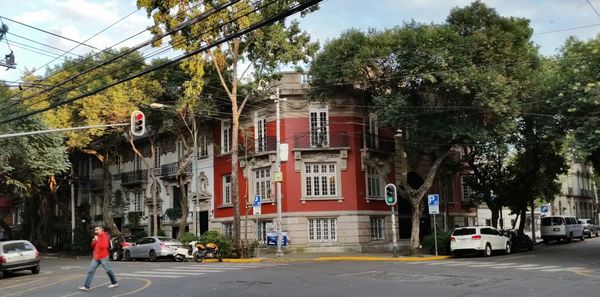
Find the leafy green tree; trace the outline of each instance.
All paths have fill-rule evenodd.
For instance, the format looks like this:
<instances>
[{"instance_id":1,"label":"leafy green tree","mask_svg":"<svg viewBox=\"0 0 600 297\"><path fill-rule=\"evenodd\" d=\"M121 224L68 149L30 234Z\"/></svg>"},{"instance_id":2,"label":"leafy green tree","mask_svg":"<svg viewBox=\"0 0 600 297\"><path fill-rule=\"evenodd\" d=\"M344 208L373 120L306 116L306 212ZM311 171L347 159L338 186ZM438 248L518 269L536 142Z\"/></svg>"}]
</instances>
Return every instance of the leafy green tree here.
<instances>
[{"instance_id":1,"label":"leafy green tree","mask_svg":"<svg viewBox=\"0 0 600 297\"><path fill-rule=\"evenodd\" d=\"M453 9L444 24L424 24L410 23L388 30L366 32L350 31L328 44L312 65L313 85L317 91L316 96L339 93L373 101L379 110L381 117L389 126L402 129L397 141L396 155L398 166L396 182L400 185L401 192L412 206L411 248L416 252L419 246L419 224L424 208L424 197L429 190L440 167L451 151L461 145L468 145L489 137L492 132L499 130L504 131L513 124L523 101L528 97L531 84L530 77L538 62L537 51L530 40L532 32L528 20L501 16L494 10L477 1L466 7ZM429 169L419 173L419 163L427 159L431 160ZM409 182L410 172L416 172L423 177L421 182Z\"/></svg>"},{"instance_id":2,"label":"leafy green tree","mask_svg":"<svg viewBox=\"0 0 600 297\"><path fill-rule=\"evenodd\" d=\"M66 172L70 166L66 149L63 145L60 134L51 133L27 136L0 138L0 181L0 195L10 197L16 197L20 196L27 197L35 196L40 190L52 185L49 181L55 181L54 176ZM39 117L29 117L20 120L0 125L0 134L8 134L43 130L47 129ZM14 96L13 92L3 85L0 85L0 110L6 110L13 104L8 100ZM9 226L0 217L0 226L10 235Z\"/></svg>"},{"instance_id":3,"label":"leafy green tree","mask_svg":"<svg viewBox=\"0 0 600 297\"><path fill-rule=\"evenodd\" d=\"M240 206L238 186L238 175L239 161L238 150L239 118L252 94L249 90L243 88L241 83L253 67L255 76L272 74L278 70L281 64L304 62L317 51L317 44L311 42L308 34L300 30L297 21L286 22L282 20L271 25L230 40L221 45L206 51L185 61L182 66L192 79L184 85L187 97L198 97L205 92L203 79L207 65L211 65L231 107L232 138L231 167L232 202L234 210L234 241L237 251L240 247ZM276 14L303 1L283 0L266 5L261 1L256 2L243 0L211 16L205 20L187 27L171 36L171 44L174 48L186 51L192 51L203 45L212 44L220 39ZM198 5L201 1L161 1L137 0L138 7L146 9L148 16L152 16L155 23L151 32L157 35L170 30L198 16L202 13L211 11L217 6L222 5L226 1L212 1ZM157 40L155 45L160 45L161 40ZM314 10L313 6L304 13Z\"/></svg>"}]
</instances>

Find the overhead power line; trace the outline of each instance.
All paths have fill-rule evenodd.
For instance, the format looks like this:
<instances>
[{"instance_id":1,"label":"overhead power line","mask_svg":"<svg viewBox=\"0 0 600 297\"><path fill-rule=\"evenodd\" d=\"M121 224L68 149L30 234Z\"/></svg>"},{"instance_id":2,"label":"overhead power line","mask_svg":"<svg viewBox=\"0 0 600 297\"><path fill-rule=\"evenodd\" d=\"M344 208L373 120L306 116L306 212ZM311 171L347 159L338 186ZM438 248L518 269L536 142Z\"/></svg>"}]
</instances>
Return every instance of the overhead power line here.
<instances>
[{"instance_id":1,"label":"overhead power line","mask_svg":"<svg viewBox=\"0 0 600 297\"><path fill-rule=\"evenodd\" d=\"M1 121L0 123L7 123L47 111L60 106L71 103L86 97L96 94L109 88L131 80L159 69L179 62L185 59L222 44L233 39L258 29L272 24L287 17L317 4L324 0L311 0L296 5L296 6L279 13L272 17L270 17L236 32L221 38L210 44L205 45L187 53L182 55L177 58L141 71L131 76L127 77L72 98L53 103L47 107L25 113L25 114L9 118Z\"/></svg>"}]
</instances>

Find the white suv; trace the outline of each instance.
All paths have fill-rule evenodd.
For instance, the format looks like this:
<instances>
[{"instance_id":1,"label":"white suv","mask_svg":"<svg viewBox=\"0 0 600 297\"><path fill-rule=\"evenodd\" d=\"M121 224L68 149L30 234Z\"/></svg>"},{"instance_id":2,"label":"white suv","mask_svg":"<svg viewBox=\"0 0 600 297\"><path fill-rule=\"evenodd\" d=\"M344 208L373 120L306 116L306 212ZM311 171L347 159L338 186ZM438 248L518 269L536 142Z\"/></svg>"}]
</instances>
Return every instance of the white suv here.
<instances>
[{"instance_id":1,"label":"white suv","mask_svg":"<svg viewBox=\"0 0 600 297\"><path fill-rule=\"evenodd\" d=\"M0 279L4 273L23 270L30 270L34 274L38 274L40 270L40 254L34 246L29 241L23 240L15 240L11 241L4 241L0 242Z\"/></svg>"},{"instance_id":2,"label":"white suv","mask_svg":"<svg viewBox=\"0 0 600 297\"><path fill-rule=\"evenodd\" d=\"M570 242L575 238L579 238L582 242L585 238L584 229L582 224L574 217L570 216L550 216L546 217L541 217L541 235L544 243L548 243L552 240L566 240Z\"/></svg>"},{"instance_id":3,"label":"white suv","mask_svg":"<svg viewBox=\"0 0 600 297\"><path fill-rule=\"evenodd\" d=\"M510 254L511 248L509 238L503 235L500 231L495 228L487 226L479 226L477 227L462 227L454 230L450 238L450 246L452 254L459 257L468 252L478 252L485 256L491 256L493 251L503 251L507 254Z\"/></svg>"}]
</instances>

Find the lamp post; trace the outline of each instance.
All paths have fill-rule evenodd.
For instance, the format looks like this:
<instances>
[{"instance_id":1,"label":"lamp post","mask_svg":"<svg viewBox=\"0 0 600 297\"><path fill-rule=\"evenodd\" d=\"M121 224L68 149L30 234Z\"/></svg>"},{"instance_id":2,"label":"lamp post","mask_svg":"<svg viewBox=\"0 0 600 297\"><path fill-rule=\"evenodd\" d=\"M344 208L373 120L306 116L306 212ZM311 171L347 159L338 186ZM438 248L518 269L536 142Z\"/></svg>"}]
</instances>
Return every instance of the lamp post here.
<instances>
[{"instance_id":1,"label":"lamp post","mask_svg":"<svg viewBox=\"0 0 600 297\"><path fill-rule=\"evenodd\" d=\"M281 153L280 146L281 142L280 119L280 102L287 100L284 98L280 98L280 92L279 87L276 87L274 91L265 80L260 80L258 85L257 90L261 91L263 89L262 85L263 85L270 90L275 93L268 98L273 99L276 105L276 160L275 167L278 169L274 177L276 185L277 217L276 223L277 235L277 249L276 258L280 258L283 257L282 246L282 203L281 178Z\"/></svg>"}]
</instances>

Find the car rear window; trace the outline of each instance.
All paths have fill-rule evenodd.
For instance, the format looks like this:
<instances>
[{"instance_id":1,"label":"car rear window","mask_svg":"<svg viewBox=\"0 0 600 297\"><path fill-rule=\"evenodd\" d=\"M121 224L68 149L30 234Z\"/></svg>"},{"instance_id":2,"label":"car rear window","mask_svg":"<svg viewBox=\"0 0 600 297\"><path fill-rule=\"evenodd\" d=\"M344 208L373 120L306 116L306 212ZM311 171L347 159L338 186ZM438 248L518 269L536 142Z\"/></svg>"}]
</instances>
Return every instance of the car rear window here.
<instances>
[{"instance_id":1,"label":"car rear window","mask_svg":"<svg viewBox=\"0 0 600 297\"><path fill-rule=\"evenodd\" d=\"M460 228L462 229L458 229L454 230L453 235L457 236L466 235L472 235L476 234L476 229L474 228Z\"/></svg>"},{"instance_id":2,"label":"car rear window","mask_svg":"<svg viewBox=\"0 0 600 297\"><path fill-rule=\"evenodd\" d=\"M562 218L558 217L548 217L546 218L542 218L541 223L542 226L553 226L562 225L563 223Z\"/></svg>"},{"instance_id":3,"label":"car rear window","mask_svg":"<svg viewBox=\"0 0 600 297\"><path fill-rule=\"evenodd\" d=\"M35 250L35 248L31 243L25 242L18 242L14 243L7 243L2 245L3 254L4 253L16 253Z\"/></svg>"}]
</instances>

